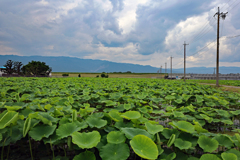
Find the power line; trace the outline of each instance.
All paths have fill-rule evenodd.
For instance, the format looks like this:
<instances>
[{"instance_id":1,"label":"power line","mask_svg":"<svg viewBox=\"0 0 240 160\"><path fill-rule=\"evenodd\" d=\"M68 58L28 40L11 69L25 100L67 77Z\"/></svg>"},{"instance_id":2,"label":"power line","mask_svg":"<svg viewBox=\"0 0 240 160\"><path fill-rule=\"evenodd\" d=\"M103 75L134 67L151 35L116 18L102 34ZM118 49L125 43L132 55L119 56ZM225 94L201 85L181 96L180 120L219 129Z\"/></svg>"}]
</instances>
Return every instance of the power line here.
<instances>
[{"instance_id":1,"label":"power line","mask_svg":"<svg viewBox=\"0 0 240 160\"><path fill-rule=\"evenodd\" d=\"M232 4L230 4L226 10L230 10L229 9L234 3L238 1L239 0L235 0ZM233 7L233 8L239 4L238 2L238 4ZM232 10L232 9L231 8L231 10ZM224 12L225 12L225 11L224 10Z\"/></svg>"},{"instance_id":2,"label":"power line","mask_svg":"<svg viewBox=\"0 0 240 160\"><path fill-rule=\"evenodd\" d=\"M229 36L228 37L226 36L220 38L230 38L228 39L239 37L240 35L237 35L233 36Z\"/></svg>"}]
</instances>

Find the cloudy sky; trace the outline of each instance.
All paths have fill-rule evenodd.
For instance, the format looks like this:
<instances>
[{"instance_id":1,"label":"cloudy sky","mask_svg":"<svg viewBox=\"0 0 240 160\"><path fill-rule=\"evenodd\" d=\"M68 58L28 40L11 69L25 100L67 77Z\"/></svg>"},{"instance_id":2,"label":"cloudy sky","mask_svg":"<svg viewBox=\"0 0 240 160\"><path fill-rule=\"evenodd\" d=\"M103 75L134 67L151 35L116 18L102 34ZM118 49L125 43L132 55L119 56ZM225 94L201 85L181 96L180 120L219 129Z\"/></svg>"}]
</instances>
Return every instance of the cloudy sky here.
<instances>
[{"instance_id":1,"label":"cloudy sky","mask_svg":"<svg viewBox=\"0 0 240 160\"><path fill-rule=\"evenodd\" d=\"M232 37L240 34L240 0L0 0L0 55L15 55L28 56L32 55L53 56L65 56L82 58L87 59L96 59L145 65L150 65L156 67L165 66L165 62L169 67L170 61L170 56L173 56L173 68L183 68L183 44L185 40L187 44L187 67L196 67L200 66L213 67L216 65L216 49L217 19L213 17L217 11L217 7L220 7L220 12L228 12L225 20L220 20L220 66L236 66L240 67L240 37Z\"/></svg>"}]
</instances>

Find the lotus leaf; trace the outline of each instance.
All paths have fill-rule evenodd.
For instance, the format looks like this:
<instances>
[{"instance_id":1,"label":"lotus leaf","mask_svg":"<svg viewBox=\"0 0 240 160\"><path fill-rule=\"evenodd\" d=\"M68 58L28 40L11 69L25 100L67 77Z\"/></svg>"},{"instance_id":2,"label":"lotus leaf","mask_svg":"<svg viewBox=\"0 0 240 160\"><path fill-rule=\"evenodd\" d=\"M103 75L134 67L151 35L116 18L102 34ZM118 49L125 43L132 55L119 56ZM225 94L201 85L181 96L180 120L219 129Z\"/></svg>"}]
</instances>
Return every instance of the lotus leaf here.
<instances>
[{"instance_id":1,"label":"lotus leaf","mask_svg":"<svg viewBox=\"0 0 240 160\"><path fill-rule=\"evenodd\" d=\"M124 109L129 110L132 108L131 104L124 104Z\"/></svg>"},{"instance_id":2,"label":"lotus leaf","mask_svg":"<svg viewBox=\"0 0 240 160\"><path fill-rule=\"evenodd\" d=\"M221 160L219 157L213 154L205 154L201 156L200 160Z\"/></svg>"},{"instance_id":3,"label":"lotus leaf","mask_svg":"<svg viewBox=\"0 0 240 160\"><path fill-rule=\"evenodd\" d=\"M55 125L50 126L46 125L40 125L42 126L38 125L40 126L36 126L29 131L29 135L35 140L38 141L42 139L44 137L48 138L51 134L52 135L57 126Z\"/></svg>"},{"instance_id":4,"label":"lotus leaf","mask_svg":"<svg viewBox=\"0 0 240 160\"><path fill-rule=\"evenodd\" d=\"M163 131L163 126L161 125L155 125L148 122L146 123L145 124L145 125L147 129L147 130L149 133L154 135L155 134L159 132Z\"/></svg>"},{"instance_id":5,"label":"lotus leaf","mask_svg":"<svg viewBox=\"0 0 240 160\"><path fill-rule=\"evenodd\" d=\"M180 130L185 131L183 132L193 133L195 131L195 127L190 123L186 121L182 121L174 122L174 120L171 124L171 121L169 124L179 129Z\"/></svg>"},{"instance_id":6,"label":"lotus leaf","mask_svg":"<svg viewBox=\"0 0 240 160\"><path fill-rule=\"evenodd\" d=\"M237 111L230 111L230 113L232 113L234 115L239 115L240 114L240 110L235 110Z\"/></svg>"},{"instance_id":7,"label":"lotus leaf","mask_svg":"<svg viewBox=\"0 0 240 160\"><path fill-rule=\"evenodd\" d=\"M169 154L165 154L165 152L162 152L164 153L160 155L160 160L174 160L176 157L176 153L173 152Z\"/></svg>"},{"instance_id":8,"label":"lotus leaf","mask_svg":"<svg viewBox=\"0 0 240 160\"><path fill-rule=\"evenodd\" d=\"M173 112L174 117L185 117L185 116L182 112L174 111Z\"/></svg>"},{"instance_id":9,"label":"lotus leaf","mask_svg":"<svg viewBox=\"0 0 240 160\"><path fill-rule=\"evenodd\" d=\"M173 100L177 97L170 95L168 95L164 98L167 100Z\"/></svg>"},{"instance_id":10,"label":"lotus leaf","mask_svg":"<svg viewBox=\"0 0 240 160\"><path fill-rule=\"evenodd\" d=\"M205 151L203 152L212 152L218 148L218 144L219 144L217 140L213 139L210 138L204 135L203 135L199 137L198 142L199 146Z\"/></svg>"},{"instance_id":11,"label":"lotus leaf","mask_svg":"<svg viewBox=\"0 0 240 160\"><path fill-rule=\"evenodd\" d=\"M177 138L180 133L177 129L172 129L164 128L164 130L160 133L167 139L168 139L173 135L171 134L175 134Z\"/></svg>"},{"instance_id":12,"label":"lotus leaf","mask_svg":"<svg viewBox=\"0 0 240 160\"><path fill-rule=\"evenodd\" d=\"M22 106L5 106L7 105L3 106L9 111L17 111L23 108Z\"/></svg>"},{"instance_id":13,"label":"lotus leaf","mask_svg":"<svg viewBox=\"0 0 240 160\"><path fill-rule=\"evenodd\" d=\"M237 160L238 159L236 155L233 153L222 153L221 156L223 159L224 160Z\"/></svg>"},{"instance_id":14,"label":"lotus leaf","mask_svg":"<svg viewBox=\"0 0 240 160\"><path fill-rule=\"evenodd\" d=\"M132 122L128 122L124 123L123 121L118 121L120 122L116 122L114 126L119 129L124 128L133 127L133 123Z\"/></svg>"},{"instance_id":15,"label":"lotus leaf","mask_svg":"<svg viewBox=\"0 0 240 160\"><path fill-rule=\"evenodd\" d=\"M18 113L14 111L7 111L9 112L4 112L0 114L0 129L2 129L8 126L12 123L16 122L18 118Z\"/></svg>"},{"instance_id":16,"label":"lotus leaf","mask_svg":"<svg viewBox=\"0 0 240 160\"><path fill-rule=\"evenodd\" d=\"M93 132L84 133L74 132L72 135L72 142L77 145L81 148L83 149L85 148L89 148L96 147L97 145L100 141L101 137L99 132L97 131L91 131Z\"/></svg>"},{"instance_id":17,"label":"lotus leaf","mask_svg":"<svg viewBox=\"0 0 240 160\"><path fill-rule=\"evenodd\" d=\"M204 114L201 114L199 115L210 123L213 121L213 118L211 118L208 116Z\"/></svg>"},{"instance_id":18,"label":"lotus leaf","mask_svg":"<svg viewBox=\"0 0 240 160\"><path fill-rule=\"evenodd\" d=\"M157 159L158 155L158 149L156 145L151 139L144 135L138 135L134 137L133 138L130 142L130 144L136 154L141 157L147 159Z\"/></svg>"},{"instance_id":19,"label":"lotus leaf","mask_svg":"<svg viewBox=\"0 0 240 160\"><path fill-rule=\"evenodd\" d=\"M166 109L166 111L171 111L175 109L177 107L167 106Z\"/></svg>"},{"instance_id":20,"label":"lotus leaf","mask_svg":"<svg viewBox=\"0 0 240 160\"><path fill-rule=\"evenodd\" d=\"M108 143L119 144L120 143L124 143L126 139L123 133L119 131L112 131L107 135L107 139Z\"/></svg>"},{"instance_id":21,"label":"lotus leaf","mask_svg":"<svg viewBox=\"0 0 240 160\"><path fill-rule=\"evenodd\" d=\"M198 137L196 137L189 133L183 132L182 131L178 137L179 138L183 140L183 141L187 141L191 142L193 148L194 147L197 145Z\"/></svg>"},{"instance_id":22,"label":"lotus leaf","mask_svg":"<svg viewBox=\"0 0 240 160\"><path fill-rule=\"evenodd\" d=\"M114 121L118 122L119 121L123 121L123 119L120 115L118 111L119 110L112 110L108 113L109 115Z\"/></svg>"},{"instance_id":23,"label":"lotus leaf","mask_svg":"<svg viewBox=\"0 0 240 160\"><path fill-rule=\"evenodd\" d=\"M23 137L25 137L29 130L31 125L31 118L27 118L25 121L23 129Z\"/></svg>"},{"instance_id":24,"label":"lotus leaf","mask_svg":"<svg viewBox=\"0 0 240 160\"><path fill-rule=\"evenodd\" d=\"M192 145L192 143L188 141L183 141L182 139L178 138L174 141L174 145L180 149L181 150L185 149L189 149Z\"/></svg>"},{"instance_id":25,"label":"lotus leaf","mask_svg":"<svg viewBox=\"0 0 240 160\"><path fill-rule=\"evenodd\" d=\"M150 134L145 130L137 128L121 128L121 131L125 134L128 139L133 139L134 136L139 135L144 135L152 139L153 139L153 135Z\"/></svg>"},{"instance_id":26,"label":"lotus leaf","mask_svg":"<svg viewBox=\"0 0 240 160\"><path fill-rule=\"evenodd\" d=\"M96 158L93 152L89 151L87 151L80 153L80 154L75 156L73 159L74 160L96 160Z\"/></svg>"},{"instance_id":27,"label":"lotus leaf","mask_svg":"<svg viewBox=\"0 0 240 160\"><path fill-rule=\"evenodd\" d=\"M221 110L216 109L215 111L221 116L229 118L227 117L230 117L230 114L227 112L229 111Z\"/></svg>"},{"instance_id":28,"label":"lotus leaf","mask_svg":"<svg viewBox=\"0 0 240 160\"><path fill-rule=\"evenodd\" d=\"M223 122L225 124L232 125L233 123L230 119L228 120L221 120L221 122Z\"/></svg>"},{"instance_id":29,"label":"lotus leaf","mask_svg":"<svg viewBox=\"0 0 240 160\"><path fill-rule=\"evenodd\" d=\"M80 130L88 127L88 125L84 122L81 123L77 121L76 121L72 123L68 123L60 125L56 131L56 133L59 137L59 139L61 139L71 135L73 133L77 131L81 131Z\"/></svg>"},{"instance_id":30,"label":"lotus leaf","mask_svg":"<svg viewBox=\"0 0 240 160\"><path fill-rule=\"evenodd\" d=\"M220 134L218 134L218 135L213 138L213 139L217 140L220 146L223 146L228 148L229 150L233 145L233 143L231 139L227 136Z\"/></svg>"},{"instance_id":31,"label":"lotus leaf","mask_svg":"<svg viewBox=\"0 0 240 160\"><path fill-rule=\"evenodd\" d=\"M91 128L96 127L96 128L100 128L104 127L107 123L107 121L99 118L97 118L93 116L89 116L86 121L89 125Z\"/></svg>"},{"instance_id":32,"label":"lotus leaf","mask_svg":"<svg viewBox=\"0 0 240 160\"><path fill-rule=\"evenodd\" d=\"M240 152L238 150L234 149L230 149L230 150L224 152L227 153L231 153L235 154L238 158L238 160L240 160Z\"/></svg>"},{"instance_id":33,"label":"lotus leaf","mask_svg":"<svg viewBox=\"0 0 240 160\"><path fill-rule=\"evenodd\" d=\"M174 143L176 136L175 134L172 134L168 141L167 146L169 147Z\"/></svg>"},{"instance_id":34,"label":"lotus leaf","mask_svg":"<svg viewBox=\"0 0 240 160\"><path fill-rule=\"evenodd\" d=\"M130 119L129 120L133 119L137 119L141 117L141 114L137 111L128 111L124 113L120 116L126 119Z\"/></svg>"},{"instance_id":35,"label":"lotus leaf","mask_svg":"<svg viewBox=\"0 0 240 160\"><path fill-rule=\"evenodd\" d=\"M130 155L130 151L128 145L124 143L119 143L121 144L108 144L104 146L100 149L100 155L102 159L103 160L126 160Z\"/></svg>"},{"instance_id":36,"label":"lotus leaf","mask_svg":"<svg viewBox=\"0 0 240 160\"><path fill-rule=\"evenodd\" d=\"M77 120L77 111L75 110L73 110L72 115L72 122L73 122Z\"/></svg>"}]
</instances>

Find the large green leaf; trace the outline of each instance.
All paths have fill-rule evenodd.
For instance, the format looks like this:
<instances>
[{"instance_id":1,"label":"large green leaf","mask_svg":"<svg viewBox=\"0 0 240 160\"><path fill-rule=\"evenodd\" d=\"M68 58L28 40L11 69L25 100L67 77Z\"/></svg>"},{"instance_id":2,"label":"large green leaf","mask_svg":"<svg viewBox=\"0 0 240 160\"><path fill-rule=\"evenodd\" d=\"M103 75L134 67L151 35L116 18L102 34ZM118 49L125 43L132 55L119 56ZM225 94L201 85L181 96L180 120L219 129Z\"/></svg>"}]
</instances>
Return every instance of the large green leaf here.
<instances>
[{"instance_id":1,"label":"large green leaf","mask_svg":"<svg viewBox=\"0 0 240 160\"><path fill-rule=\"evenodd\" d=\"M136 154L141 157L147 159L157 159L158 155L158 149L156 145L151 139L144 135L138 135L134 137L133 138L130 142L130 144Z\"/></svg>"},{"instance_id":2,"label":"large green leaf","mask_svg":"<svg viewBox=\"0 0 240 160\"><path fill-rule=\"evenodd\" d=\"M5 112L1 113L0 124L0 129L2 129L8 126L12 123L16 122L18 118L18 113L14 111L7 111L9 112Z\"/></svg>"},{"instance_id":3,"label":"large green leaf","mask_svg":"<svg viewBox=\"0 0 240 160\"><path fill-rule=\"evenodd\" d=\"M233 153L222 153L221 156L223 159L224 160L237 160L237 156Z\"/></svg>"},{"instance_id":4,"label":"large green leaf","mask_svg":"<svg viewBox=\"0 0 240 160\"><path fill-rule=\"evenodd\" d=\"M219 157L213 154L205 154L201 156L200 160L221 160Z\"/></svg>"},{"instance_id":5,"label":"large green leaf","mask_svg":"<svg viewBox=\"0 0 240 160\"><path fill-rule=\"evenodd\" d=\"M150 134L145 130L137 128L121 128L121 131L125 134L128 139L132 139L134 136L139 135L144 135L152 139L153 139L153 135Z\"/></svg>"},{"instance_id":6,"label":"large green leaf","mask_svg":"<svg viewBox=\"0 0 240 160\"><path fill-rule=\"evenodd\" d=\"M31 125L31 118L27 118L24 123L23 132L23 137L25 137L29 130Z\"/></svg>"},{"instance_id":7,"label":"large green leaf","mask_svg":"<svg viewBox=\"0 0 240 160\"><path fill-rule=\"evenodd\" d=\"M55 125L50 126L46 125L42 125L40 126L36 126L29 131L29 135L35 140L38 141L42 139L44 137L48 138L51 134L52 135L57 126Z\"/></svg>"},{"instance_id":8,"label":"large green leaf","mask_svg":"<svg viewBox=\"0 0 240 160\"><path fill-rule=\"evenodd\" d=\"M109 115L114 121L118 122L119 121L123 121L123 119L120 115L118 110L112 110L108 113Z\"/></svg>"},{"instance_id":9,"label":"large green leaf","mask_svg":"<svg viewBox=\"0 0 240 160\"><path fill-rule=\"evenodd\" d=\"M182 139L178 138L174 141L174 145L180 149L181 150L185 149L189 149L192 145L192 143L188 141L183 141Z\"/></svg>"},{"instance_id":10,"label":"large green leaf","mask_svg":"<svg viewBox=\"0 0 240 160\"><path fill-rule=\"evenodd\" d=\"M130 155L130 151L128 145L124 143L116 144L109 144L111 143L108 144L104 146L100 149L100 155L102 159L103 160L126 160Z\"/></svg>"},{"instance_id":11,"label":"large green leaf","mask_svg":"<svg viewBox=\"0 0 240 160\"><path fill-rule=\"evenodd\" d=\"M108 143L119 144L120 143L124 143L126 139L123 133L119 131L112 131L107 135L107 139Z\"/></svg>"},{"instance_id":12,"label":"large green leaf","mask_svg":"<svg viewBox=\"0 0 240 160\"><path fill-rule=\"evenodd\" d=\"M60 125L56 131L56 133L59 137L59 139L61 139L65 137L69 136L73 133L77 131L81 131L80 130L88 127L88 125L84 122L81 123L77 121L76 121L72 123L68 123Z\"/></svg>"},{"instance_id":13,"label":"large green leaf","mask_svg":"<svg viewBox=\"0 0 240 160\"><path fill-rule=\"evenodd\" d=\"M104 127L107 123L107 121L99 118L97 118L93 116L89 116L86 121L89 125L91 128L96 127L96 128L100 128Z\"/></svg>"},{"instance_id":14,"label":"large green leaf","mask_svg":"<svg viewBox=\"0 0 240 160\"><path fill-rule=\"evenodd\" d=\"M93 152L89 151L87 151L80 153L80 154L75 156L73 159L74 160L96 160L96 158Z\"/></svg>"},{"instance_id":15,"label":"large green leaf","mask_svg":"<svg viewBox=\"0 0 240 160\"><path fill-rule=\"evenodd\" d=\"M133 119L137 119L141 117L141 114L137 111L128 111L124 113L120 116L126 119L130 119L129 120Z\"/></svg>"},{"instance_id":16,"label":"large green leaf","mask_svg":"<svg viewBox=\"0 0 240 160\"><path fill-rule=\"evenodd\" d=\"M93 132L84 133L74 132L72 135L72 141L73 143L78 145L79 147L83 149L86 148L92 148L97 146L97 145L100 141L101 137L99 132L97 131L91 131Z\"/></svg>"},{"instance_id":17,"label":"large green leaf","mask_svg":"<svg viewBox=\"0 0 240 160\"><path fill-rule=\"evenodd\" d=\"M170 122L169 124L177 128L182 131L189 133L193 133L195 131L195 127L190 123L185 121L177 121L179 122L172 121L174 122Z\"/></svg>"},{"instance_id":18,"label":"large green leaf","mask_svg":"<svg viewBox=\"0 0 240 160\"><path fill-rule=\"evenodd\" d=\"M155 134L159 132L163 131L163 126L161 125L157 125L149 123L151 122L146 122L148 123L145 123L145 125L149 133L154 135Z\"/></svg>"},{"instance_id":19,"label":"large green leaf","mask_svg":"<svg viewBox=\"0 0 240 160\"><path fill-rule=\"evenodd\" d=\"M240 160L240 151L239 151L235 149L231 149L227 151L224 152L227 153L231 153L235 154L238 158L238 160Z\"/></svg>"},{"instance_id":20,"label":"large green leaf","mask_svg":"<svg viewBox=\"0 0 240 160\"><path fill-rule=\"evenodd\" d=\"M218 148L218 144L219 144L217 140L213 139L210 138L204 135L203 135L199 137L198 142L199 146L205 151L203 152L212 152Z\"/></svg>"},{"instance_id":21,"label":"large green leaf","mask_svg":"<svg viewBox=\"0 0 240 160\"><path fill-rule=\"evenodd\" d=\"M230 137L220 134L219 134L213 138L218 141L219 145L222 146L227 147L229 150L233 145L232 139L231 141L229 138Z\"/></svg>"},{"instance_id":22,"label":"large green leaf","mask_svg":"<svg viewBox=\"0 0 240 160\"><path fill-rule=\"evenodd\" d=\"M172 134L168 141L167 146L169 147L174 143L176 136L175 134Z\"/></svg>"}]
</instances>

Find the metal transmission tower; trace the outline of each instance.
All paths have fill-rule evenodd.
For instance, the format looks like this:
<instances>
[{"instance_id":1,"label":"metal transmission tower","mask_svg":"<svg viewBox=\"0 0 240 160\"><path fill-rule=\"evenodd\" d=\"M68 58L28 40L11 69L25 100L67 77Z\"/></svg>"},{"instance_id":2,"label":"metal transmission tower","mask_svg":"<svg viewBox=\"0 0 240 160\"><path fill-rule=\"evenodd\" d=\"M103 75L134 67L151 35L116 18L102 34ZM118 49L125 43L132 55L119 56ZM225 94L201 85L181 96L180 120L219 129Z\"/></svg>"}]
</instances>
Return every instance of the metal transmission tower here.
<instances>
[{"instance_id":1,"label":"metal transmission tower","mask_svg":"<svg viewBox=\"0 0 240 160\"><path fill-rule=\"evenodd\" d=\"M171 59L170 63L171 61L171 80L172 78L172 58L175 58L171 56L170 59Z\"/></svg>"},{"instance_id":2,"label":"metal transmission tower","mask_svg":"<svg viewBox=\"0 0 240 160\"><path fill-rule=\"evenodd\" d=\"M186 45L190 45L188 44L186 44L184 40L184 45L183 43L184 47L184 81L185 83L186 71Z\"/></svg>"},{"instance_id":3,"label":"metal transmission tower","mask_svg":"<svg viewBox=\"0 0 240 160\"><path fill-rule=\"evenodd\" d=\"M218 11L214 16L215 18L216 14L218 18L217 27L217 49L216 64L216 86L219 87L219 31L220 17L220 15L223 20L226 18L226 14L229 12L223 13L224 12L220 13L220 10L218 6Z\"/></svg>"}]
</instances>

